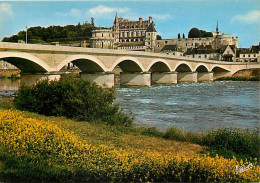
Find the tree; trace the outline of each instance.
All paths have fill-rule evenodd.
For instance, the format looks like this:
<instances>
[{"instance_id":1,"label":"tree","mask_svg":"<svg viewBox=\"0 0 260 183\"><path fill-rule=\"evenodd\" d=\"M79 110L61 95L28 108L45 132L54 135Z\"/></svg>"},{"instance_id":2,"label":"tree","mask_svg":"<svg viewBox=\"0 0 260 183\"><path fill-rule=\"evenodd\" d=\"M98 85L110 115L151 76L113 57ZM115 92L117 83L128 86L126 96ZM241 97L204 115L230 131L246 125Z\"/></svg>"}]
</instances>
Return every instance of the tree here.
<instances>
[{"instance_id":1,"label":"tree","mask_svg":"<svg viewBox=\"0 0 260 183\"><path fill-rule=\"evenodd\" d=\"M178 35L178 39L182 38L181 37L179 32Z\"/></svg>"},{"instance_id":2,"label":"tree","mask_svg":"<svg viewBox=\"0 0 260 183\"><path fill-rule=\"evenodd\" d=\"M156 39L158 40L162 40L162 37L159 35L158 34Z\"/></svg>"},{"instance_id":3,"label":"tree","mask_svg":"<svg viewBox=\"0 0 260 183\"><path fill-rule=\"evenodd\" d=\"M213 37L213 36L212 32L206 32L205 37Z\"/></svg>"},{"instance_id":4,"label":"tree","mask_svg":"<svg viewBox=\"0 0 260 183\"><path fill-rule=\"evenodd\" d=\"M183 40L185 38L185 34L183 32Z\"/></svg>"},{"instance_id":5,"label":"tree","mask_svg":"<svg viewBox=\"0 0 260 183\"><path fill-rule=\"evenodd\" d=\"M188 38L200 38L201 37L201 33L199 29L195 28L193 28L189 31L188 36Z\"/></svg>"}]
</instances>

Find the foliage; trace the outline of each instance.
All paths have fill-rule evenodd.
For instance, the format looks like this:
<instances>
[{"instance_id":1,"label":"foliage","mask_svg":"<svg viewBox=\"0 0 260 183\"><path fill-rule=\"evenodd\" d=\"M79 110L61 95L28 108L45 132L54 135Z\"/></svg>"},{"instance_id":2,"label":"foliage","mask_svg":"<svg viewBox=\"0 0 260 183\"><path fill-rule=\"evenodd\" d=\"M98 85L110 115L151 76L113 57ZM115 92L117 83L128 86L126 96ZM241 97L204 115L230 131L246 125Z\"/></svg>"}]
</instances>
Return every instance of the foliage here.
<instances>
[{"instance_id":1,"label":"foliage","mask_svg":"<svg viewBox=\"0 0 260 183\"><path fill-rule=\"evenodd\" d=\"M28 36L28 43L37 43L52 42L56 41L60 42L67 41L90 40L89 39L92 35L91 31L96 29L98 28L94 26L94 23L88 23L86 22L81 25L79 22L78 25L55 26L50 26L46 28L38 26L36 27L32 27L28 28L27 32ZM25 42L26 36L26 31L21 31L16 35L14 35L10 37L7 37L3 38L2 42L17 42L20 40L24 40Z\"/></svg>"},{"instance_id":2,"label":"foliage","mask_svg":"<svg viewBox=\"0 0 260 183\"><path fill-rule=\"evenodd\" d=\"M38 81L34 86L28 86L22 85L14 99L14 105L17 109L22 110L30 111L49 116L64 116L68 118L73 118L80 121L95 121L99 120L107 124L120 125L125 125L127 126L132 124L133 119L122 112L119 108L118 104L113 104L115 97L115 93L114 89L105 89L100 87L96 84L92 82L74 77L64 75L59 81L55 80L55 81L44 80Z\"/></svg>"},{"instance_id":3,"label":"foliage","mask_svg":"<svg viewBox=\"0 0 260 183\"><path fill-rule=\"evenodd\" d=\"M213 34L211 32L207 32L203 30L199 30L198 28L193 28L189 31L188 36L188 38L194 38L209 37L213 37Z\"/></svg>"},{"instance_id":4,"label":"foliage","mask_svg":"<svg viewBox=\"0 0 260 183\"><path fill-rule=\"evenodd\" d=\"M80 140L77 136L59 128L49 122L30 118L25 118L22 113L8 110L0 110L0 179L7 182L25 181L28 182L122 182L260 182L259 174L260 168L256 162L252 162L253 167L244 172L236 174L236 166L240 166L250 164L250 162L238 161L235 158L227 159L217 156L213 158L206 155L202 156L185 157L177 156L171 154L163 155L159 153L149 151L145 152L127 151L119 149L113 149L103 145L97 146L90 145L86 141Z\"/></svg>"},{"instance_id":5,"label":"foliage","mask_svg":"<svg viewBox=\"0 0 260 183\"><path fill-rule=\"evenodd\" d=\"M158 40L162 40L162 37L159 35L158 34L156 39Z\"/></svg>"},{"instance_id":6,"label":"foliage","mask_svg":"<svg viewBox=\"0 0 260 183\"><path fill-rule=\"evenodd\" d=\"M188 36L188 38L200 38L201 37L201 33L199 29L195 28L193 28L189 31Z\"/></svg>"},{"instance_id":7,"label":"foliage","mask_svg":"<svg viewBox=\"0 0 260 183\"><path fill-rule=\"evenodd\" d=\"M236 153L241 154L247 155L250 157L257 157L259 156L260 148L259 143L260 145L260 129L256 129L252 131L235 129L229 129L223 128L225 129L219 129L215 131L212 131L206 134L203 140L203 144L208 145L206 146L214 147L218 149L226 149L231 150Z\"/></svg>"},{"instance_id":8,"label":"foliage","mask_svg":"<svg viewBox=\"0 0 260 183\"><path fill-rule=\"evenodd\" d=\"M260 129L256 129L251 131L247 130L234 129L222 128L217 130L213 130L204 134L199 134L190 132L186 132L179 128L171 127L163 134L163 138L173 140L181 141L190 142L202 145L208 146L210 151L213 150L213 151L222 152L225 157L235 156L242 157L255 158L259 157L260 147L259 148L260 140Z\"/></svg>"}]
</instances>

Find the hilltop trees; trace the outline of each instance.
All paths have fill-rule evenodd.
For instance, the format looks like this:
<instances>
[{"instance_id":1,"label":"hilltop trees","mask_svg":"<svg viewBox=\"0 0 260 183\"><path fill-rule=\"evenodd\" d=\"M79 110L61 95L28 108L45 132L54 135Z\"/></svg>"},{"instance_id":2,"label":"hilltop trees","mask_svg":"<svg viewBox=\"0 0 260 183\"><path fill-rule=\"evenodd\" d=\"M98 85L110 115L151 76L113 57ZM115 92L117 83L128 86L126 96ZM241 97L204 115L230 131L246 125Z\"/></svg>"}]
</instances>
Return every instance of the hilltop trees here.
<instances>
[{"instance_id":1,"label":"hilltop trees","mask_svg":"<svg viewBox=\"0 0 260 183\"><path fill-rule=\"evenodd\" d=\"M77 25L56 26L52 26L46 27L48 28L38 26L36 27L32 27L28 28L28 41L29 43L33 43L52 42L57 41L61 42L66 41L89 40L92 34L92 30L98 29L94 25L93 19L91 23L86 22L81 25L79 22ZM26 31L21 31L16 35L14 35L10 37L7 37L3 38L2 42L17 42L21 40L25 41L26 37Z\"/></svg>"},{"instance_id":2,"label":"hilltop trees","mask_svg":"<svg viewBox=\"0 0 260 183\"><path fill-rule=\"evenodd\" d=\"M194 28L191 29L188 34L188 38L193 38L208 37L213 37L213 34L211 32L207 32L203 30L199 30L199 29L194 27Z\"/></svg>"}]
</instances>

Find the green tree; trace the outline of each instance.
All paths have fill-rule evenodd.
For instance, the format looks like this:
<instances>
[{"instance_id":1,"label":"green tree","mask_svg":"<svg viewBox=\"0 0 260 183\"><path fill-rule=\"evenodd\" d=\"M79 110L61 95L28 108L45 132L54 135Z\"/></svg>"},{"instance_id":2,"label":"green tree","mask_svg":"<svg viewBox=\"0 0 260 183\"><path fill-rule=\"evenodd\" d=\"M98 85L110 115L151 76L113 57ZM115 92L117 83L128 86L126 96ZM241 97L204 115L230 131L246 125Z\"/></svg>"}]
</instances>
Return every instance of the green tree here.
<instances>
[{"instance_id":1,"label":"green tree","mask_svg":"<svg viewBox=\"0 0 260 183\"><path fill-rule=\"evenodd\" d=\"M159 35L158 34L156 39L158 40L162 40L162 37Z\"/></svg>"},{"instance_id":2,"label":"green tree","mask_svg":"<svg viewBox=\"0 0 260 183\"><path fill-rule=\"evenodd\" d=\"M201 33L199 29L197 28L192 28L189 32L188 34L188 38L200 38L201 37Z\"/></svg>"}]
</instances>

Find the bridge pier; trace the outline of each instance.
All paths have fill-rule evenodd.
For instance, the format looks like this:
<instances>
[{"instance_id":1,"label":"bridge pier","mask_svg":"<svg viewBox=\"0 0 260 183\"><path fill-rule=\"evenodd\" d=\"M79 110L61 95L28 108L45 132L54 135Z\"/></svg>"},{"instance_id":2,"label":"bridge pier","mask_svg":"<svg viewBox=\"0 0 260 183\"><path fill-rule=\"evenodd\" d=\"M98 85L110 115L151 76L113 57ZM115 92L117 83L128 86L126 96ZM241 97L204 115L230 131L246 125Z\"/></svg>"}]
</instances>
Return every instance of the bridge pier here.
<instances>
[{"instance_id":1,"label":"bridge pier","mask_svg":"<svg viewBox=\"0 0 260 183\"><path fill-rule=\"evenodd\" d=\"M60 74L52 73L38 73L34 74L28 73L22 73L21 76L21 83L23 83L28 86L33 85L36 83L37 83L37 81L45 79L54 80L59 80L60 78Z\"/></svg>"},{"instance_id":2,"label":"bridge pier","mask_svg":"<svg viewBox=\"0 0 260 183\"><path fill-rule=\"evenodd\" d=\"M198 72L198 79L196 80L201 81L213 81L213 72Z\"/></svg>"},{"instance_id":3,"label":"bridge pier","mask_svg":"<svg viewBox=\"0 0 260 183\"><path fill-rule=\"evenodd\" d=\"M120 74L120 85L127 86L151 86L151 73L149 72L124 72Z\"/></svg>"},{"instance_id":4,"label":"bridge pier","mask_svg":"<svg viewBox=\"0 0 260 183\"><path fill-rule=\"evenodd\" d=\"M91 73L81 72L80 75L81 79L86 79L90 81L96 82L98 86L104 86L109 88L114 87L114 73L106 72L95 72Z\"/></svg>"},{"instance_id":5,"label":"bridge pier","mask_svg":"<svg viewBox=\"0 0 260 183\"><path fill-rule=\"evenodd\" d=\"M155 72L151 74L151 77L152 83L159 84L177 84L177 72Z\"/></svg>"},{"instance_id":6,"label":"bridge pier","mask_svg":"<svg viewBox=\"0 0 260 183\"><path fill-rule=\"evenodd\" d=\"M177 81L180 82L197 82L198 80L198 72L178 72L177 77Z\"/></svg>"}]
</instances>

